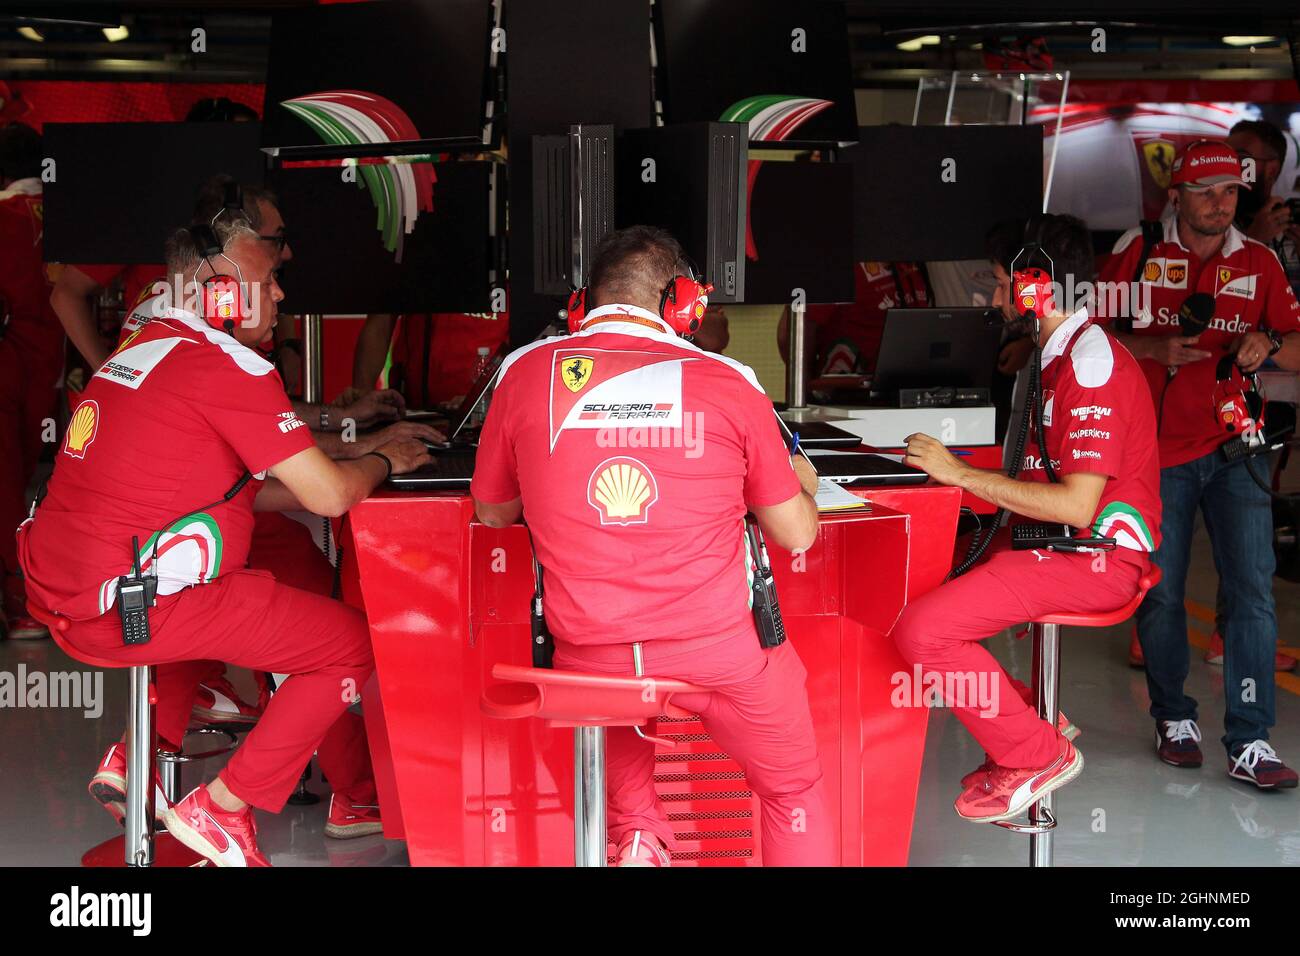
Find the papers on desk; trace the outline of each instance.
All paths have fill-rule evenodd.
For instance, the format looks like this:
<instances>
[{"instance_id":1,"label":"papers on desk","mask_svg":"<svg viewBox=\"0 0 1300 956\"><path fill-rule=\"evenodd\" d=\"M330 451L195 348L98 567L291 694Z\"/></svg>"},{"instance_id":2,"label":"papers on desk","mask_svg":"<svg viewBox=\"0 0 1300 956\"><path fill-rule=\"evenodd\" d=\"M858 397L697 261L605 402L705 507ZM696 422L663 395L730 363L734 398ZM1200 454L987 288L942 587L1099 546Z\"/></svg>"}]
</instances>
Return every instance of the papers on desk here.
<instances>
[{"instance_id":1,"label":"papers on desk","mask_svg":"<svg viewBox=\"0 0 1300 956\"><path fill-rule=\"evenodd\" d=\"M839 484L823 478L819 482L815 500L819 513L836 512L856 509L869 508L869 502L852 494Z\"/></svg>"}]
</instances>

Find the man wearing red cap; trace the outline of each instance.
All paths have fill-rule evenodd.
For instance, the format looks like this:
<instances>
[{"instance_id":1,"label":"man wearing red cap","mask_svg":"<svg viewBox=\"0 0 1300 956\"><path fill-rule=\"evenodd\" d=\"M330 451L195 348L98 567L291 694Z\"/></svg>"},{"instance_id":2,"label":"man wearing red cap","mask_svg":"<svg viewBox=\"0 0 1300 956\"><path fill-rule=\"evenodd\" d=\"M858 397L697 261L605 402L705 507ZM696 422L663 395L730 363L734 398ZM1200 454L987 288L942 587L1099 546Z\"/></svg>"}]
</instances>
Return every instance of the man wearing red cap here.
<instances>
[{"instance_id":1,"label":"man wearing red cap","mask_svg":"<svg viewBox=\"0 0 1300 956\"><path fill-rule=\"evenodd\" d=\"M1119 330L1120 339L1141 362L1157 410L1164 539L1152 558L1163 572L1163 581L1147 595L1137 614L1137 630L1145 660L1158 757L1175 767L1201 767L1196 702L1183 691L1190 664L1184 596L1195 513L1201 510L1209 534L1224 604L1225 743L1229 775L1265 789L1297 787L1297 775L1282 762L1267 740L1275 719L1273 666L1278 632L1272 592L1273 567L1271 499L1252 477L1246 460L1228 460L1224 448L1235 439L1217 415L1215 399L1221 360L1229 356L1243 373L1252 373L1270 358L1287 370L1300 368L1300 307L1275 254L1266 246L1245 236L1233 224L1239 190L1245 186L1237 152L1223 142L1200 141L1188 145L1175 161L1169 193L1172 208L1153 244L1144 242L1140 228L1122 235L1101 277L1104 282L1132 283L1137 291L1130 329ZM1195 292L1213 299L1212 318L1200 335L1181 335L1178 308Z\"/></svg>"}]
</instances>

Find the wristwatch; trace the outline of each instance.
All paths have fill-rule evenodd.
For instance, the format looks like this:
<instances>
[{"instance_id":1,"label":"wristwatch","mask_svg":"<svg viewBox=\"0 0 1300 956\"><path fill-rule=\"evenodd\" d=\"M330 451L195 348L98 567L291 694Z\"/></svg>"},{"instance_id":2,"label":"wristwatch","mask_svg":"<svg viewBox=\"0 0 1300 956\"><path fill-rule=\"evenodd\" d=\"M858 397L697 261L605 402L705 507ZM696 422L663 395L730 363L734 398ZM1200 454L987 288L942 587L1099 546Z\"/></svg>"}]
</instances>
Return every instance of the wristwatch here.
<instances>
[{"instance_id":1,"label":"wristwatch","mask_svg":"<svg viewBox=\"0 0 1300 956\"><path fill-rule=\"evenodd\" d=\"M1271 347L1268 355L1272 358L1283 346L1283 337L1277 331L1270 328L1271 329L1263 329L1264 333L1269 339L1271 343Z\"/></svg>"}]
</instances>

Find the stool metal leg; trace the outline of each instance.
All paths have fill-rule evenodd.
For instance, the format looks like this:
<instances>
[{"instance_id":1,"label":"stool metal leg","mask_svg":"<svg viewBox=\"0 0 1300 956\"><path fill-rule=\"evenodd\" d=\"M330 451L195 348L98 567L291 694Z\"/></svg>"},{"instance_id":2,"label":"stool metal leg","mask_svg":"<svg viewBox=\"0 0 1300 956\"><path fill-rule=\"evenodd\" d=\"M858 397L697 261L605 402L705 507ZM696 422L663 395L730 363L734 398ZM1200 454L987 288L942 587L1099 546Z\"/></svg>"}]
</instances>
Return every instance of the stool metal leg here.
<instances>
[{"instance_id":1,"label":"stool metal leg","mask_svg":"<svg viewBox=\"0 0 1300 956\"><path fill-rule=\"evenodd\" d=\"M125 862L127 866L151 866L153 862L154 812L154 756L156 749L154 706L150 698L153 669L147 666L134 666L129 669L129 713L126 739L127 759L127 792L125 820Z\"/></svg>"},{"instance_id":2,"label":"stool metal leg","mask_svg":"<svg viewBox=\"0 0 1300 956\"><path fill-rule=\"evenodd\" d=\"M1036 624L1031 626L1032 632L1034 664L1033 668L1037 710L1039 716L1048 721L1053 728L1057 727L1059 708L1059 624ZM1053 830L1048 829L1043 832L1030 832L1030 867L1053 867ZM1029 807L1028 814L1031 827L1050 822L1055 823L1053 811L1053 794L1049 793Z\"/></svg>"},{"instance_id":3,"label":"stool metal leg","mask_svg":"<svg viewBox=\"0 0 1300 956\"><path fill-rule=\"evenodd\" d=\"M606 821L605 745L605 727L575 727L575 865L581 867L606 867L607 832Z\"/></svg>"}]
</instances>

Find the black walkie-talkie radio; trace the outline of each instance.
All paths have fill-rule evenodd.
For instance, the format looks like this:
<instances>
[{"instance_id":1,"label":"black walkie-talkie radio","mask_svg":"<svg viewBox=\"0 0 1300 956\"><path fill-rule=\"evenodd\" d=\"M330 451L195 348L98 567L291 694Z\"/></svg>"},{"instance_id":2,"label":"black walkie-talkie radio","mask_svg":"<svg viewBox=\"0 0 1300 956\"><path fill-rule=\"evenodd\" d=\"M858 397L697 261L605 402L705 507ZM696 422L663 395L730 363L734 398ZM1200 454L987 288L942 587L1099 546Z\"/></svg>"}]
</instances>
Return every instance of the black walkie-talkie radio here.
<instances>
[{"instance_id":1,"label":"black walkie-talkie radio","mask_svg":"<svg viewBox=\"0 0 1300 956\"><path fill-rule=\"evenodd\" d=\"M138 537L132 537L133 559L133 574L118 577L118 607L122 625L122 636L124 645L135 645L148 643L151 638L148 609L155 605L158 580L156 573L156 561L148 577L142 575L139 557Z\"/></svg>"},{"instance_id":2,"label":"black walkie-talkie radio","mask_svg":"<svg viewBox=\"0 0 1300 956\"><path fill-rule=\"evenodd\" d=\"M746 540L756 570L751 584L753 600L752 604L760 645L765 648L777 647L787 639L778 601L775 583L765 543L761 532L756 523L746 520Z\"/></svg>"}]
</instances>

